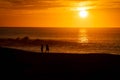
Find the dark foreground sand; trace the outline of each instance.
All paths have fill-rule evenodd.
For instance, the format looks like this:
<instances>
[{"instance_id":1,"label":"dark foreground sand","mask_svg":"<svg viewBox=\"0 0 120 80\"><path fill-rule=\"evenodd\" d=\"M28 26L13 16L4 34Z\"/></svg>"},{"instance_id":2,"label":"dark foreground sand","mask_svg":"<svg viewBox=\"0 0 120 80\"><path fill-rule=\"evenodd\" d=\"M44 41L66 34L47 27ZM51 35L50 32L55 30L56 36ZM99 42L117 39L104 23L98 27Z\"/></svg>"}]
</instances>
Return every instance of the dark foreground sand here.
<instances>
[{"instance_id":1,"label":"dark foreground sand","mask_svg":"<svg viewBox=\"0 0 120 80\"><path fill-rule=\"evenodd\" d=\"M1 74L6 76L9 75L13 75L10 77L21 76L16 78L21 78L19 77L23 76L31 78L32 77L33 79L37 78L37 79L42 77L46 75L48 75L50 76L46 78L52 77L54 77L58 76L57 80L63 78L61 77L69 76L69 78L73 77L74 75L74 79L76 78L80 78L84 76L84 77L89 76L94 76L92 77L99 76L99 78L102 76L109 78L115 74L115 75L119 75L120 71L120 55L102 54L98 53L100 54L95 53L97 54L67 54L63 53L59 54L55 53L38 53L25 51L13 49L5 48L0 47L0 52L1 66ZM43 77L45 78L47 77Z\"/></svg>"}]
</instances>

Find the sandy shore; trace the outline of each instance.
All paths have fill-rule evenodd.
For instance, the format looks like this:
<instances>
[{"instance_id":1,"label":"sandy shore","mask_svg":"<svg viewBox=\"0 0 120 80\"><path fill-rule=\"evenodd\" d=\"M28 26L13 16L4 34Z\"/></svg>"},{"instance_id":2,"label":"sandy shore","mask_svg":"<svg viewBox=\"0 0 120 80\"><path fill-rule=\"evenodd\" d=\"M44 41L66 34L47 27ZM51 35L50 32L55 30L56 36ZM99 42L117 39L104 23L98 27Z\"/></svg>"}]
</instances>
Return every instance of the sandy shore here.
<instances>
[{"instance_id":1,"label":"sandy shore","mask_svg":"<svg viewBox=\"0 0 120 80\"><path fill-rule=\"evenodd\" d=\"M58 74L65 75L69 74L73 76L73 75L86 76L91 75L95 75L100 73L104 74L109 77L110 75L117 74L117 72L120 72L120 55L105 54L101 53L97 54L98 53L90 54L74 54L76 53L71 54L67 54L63 53L59 54L55 53L38 53L26 51L19 50L15 49L5 48L0 47L0 52L1 64L2 68L0 69L4 72L0 72L4 75L10 74L17 75L22 75L31 77L32 76L38 77L44 75L57 75L61 76Z\"/></svg>"}]
</instances>

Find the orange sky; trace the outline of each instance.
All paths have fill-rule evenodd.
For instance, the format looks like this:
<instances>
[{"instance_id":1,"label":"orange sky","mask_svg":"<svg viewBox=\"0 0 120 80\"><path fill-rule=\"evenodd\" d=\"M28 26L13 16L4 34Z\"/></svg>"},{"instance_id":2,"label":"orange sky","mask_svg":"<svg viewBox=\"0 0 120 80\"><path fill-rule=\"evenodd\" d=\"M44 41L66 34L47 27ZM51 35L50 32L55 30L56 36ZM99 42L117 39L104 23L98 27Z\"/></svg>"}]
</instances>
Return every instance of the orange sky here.
<instances>
[{"instance_id":1,"label":"orange sky","mask_svg":"<svg viewBox=\"0 0 120 80\"><path fill-rule=\"evenodd\" d=\"M87 0L50 0L0 0L0 25L1 27L5 26L10 27L96 27L94 28L101 27L120 27L120 1L118 0L95 0L91 1ZM85 7L89 14L86 18L82 19L79 15L80 10L78 9L83 7Z\"/></svg>"}]
</instances>

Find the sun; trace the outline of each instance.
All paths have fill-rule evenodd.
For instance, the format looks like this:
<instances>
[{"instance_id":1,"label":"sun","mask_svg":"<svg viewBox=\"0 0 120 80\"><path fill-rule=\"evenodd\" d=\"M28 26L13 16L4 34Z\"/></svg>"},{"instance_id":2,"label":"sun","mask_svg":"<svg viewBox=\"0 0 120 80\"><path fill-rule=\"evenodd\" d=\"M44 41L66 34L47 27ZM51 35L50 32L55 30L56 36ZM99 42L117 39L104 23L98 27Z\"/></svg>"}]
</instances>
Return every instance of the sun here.
<instances>
[{"instance_id":1,"label":"sun","mask_svg":"<svg viewBox=\"0 0 120 80\"><path fill-rule=\"evenodd\" d=\"M85 10L80 10L79 15L81 18L86 18L88 16L88 12Z\"/></svg>"}]
</instances>

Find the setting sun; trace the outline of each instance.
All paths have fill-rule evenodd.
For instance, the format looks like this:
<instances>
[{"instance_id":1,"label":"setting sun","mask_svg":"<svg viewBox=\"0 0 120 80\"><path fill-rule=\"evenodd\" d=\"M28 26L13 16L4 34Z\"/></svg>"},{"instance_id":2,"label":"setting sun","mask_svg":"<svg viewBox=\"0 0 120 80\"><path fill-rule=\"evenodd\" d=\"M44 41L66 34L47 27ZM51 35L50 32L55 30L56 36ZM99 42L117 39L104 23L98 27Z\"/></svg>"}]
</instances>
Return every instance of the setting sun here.
<instances>
[{"instance_id":1,"label":"setting sun","mask_svg":"<svg viewBox=\"0 0 120 80\"><path fill-rule=\"evenodd\" d=\"M88 12L86 10L82 10L79 12L79 16L83 18L86 18L88 16Z\"/></svg>"}]
</instances>

